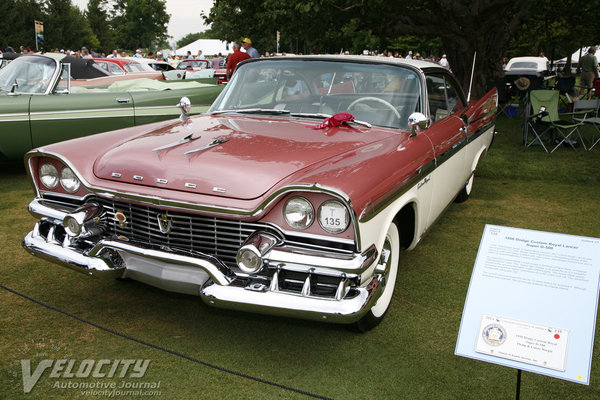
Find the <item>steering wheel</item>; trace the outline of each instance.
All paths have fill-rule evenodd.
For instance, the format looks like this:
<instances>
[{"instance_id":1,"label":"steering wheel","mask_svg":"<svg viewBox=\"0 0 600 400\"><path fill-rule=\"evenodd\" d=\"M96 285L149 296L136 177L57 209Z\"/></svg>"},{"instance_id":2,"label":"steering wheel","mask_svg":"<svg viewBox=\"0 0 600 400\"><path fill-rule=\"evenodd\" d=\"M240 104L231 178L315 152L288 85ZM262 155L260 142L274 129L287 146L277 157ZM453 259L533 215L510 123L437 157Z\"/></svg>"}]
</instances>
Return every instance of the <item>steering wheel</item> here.
<instances>
[{"instance_id":1,"label":"steering wheel","mask_svg":"<svg viewBox=\"0 0 600 400\"><path fill-rule=\"evenodd\" d=\"M401 116L399 112L392 104L387 101L380 98L374 97L363 97L355 100L347 107L348 111L352 110L359 103L371 101L379 103L390 109L399 120L401 119Z\"/></svg>"}]
</instances>

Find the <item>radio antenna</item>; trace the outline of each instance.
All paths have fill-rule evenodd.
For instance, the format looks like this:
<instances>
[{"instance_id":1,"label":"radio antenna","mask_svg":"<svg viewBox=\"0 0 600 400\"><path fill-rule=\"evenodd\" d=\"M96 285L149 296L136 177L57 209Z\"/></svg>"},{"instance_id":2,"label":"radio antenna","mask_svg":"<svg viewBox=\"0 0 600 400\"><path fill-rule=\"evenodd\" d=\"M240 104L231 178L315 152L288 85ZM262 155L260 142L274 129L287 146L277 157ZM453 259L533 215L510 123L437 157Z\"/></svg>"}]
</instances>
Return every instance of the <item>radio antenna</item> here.
<instances>
[{"instance_id":1,"label":"radio antenna","mask_svg":"<svg viewBox=\"0 0 600 400\"><path fill-rule=\"evenodd\" d=\"M471 95L472 86L473 82L475 65L476 61L476 50L474 53L472 68L470 81L468 94L467 99L467 103L469 103Z\"/></svg>"}]
</instances>

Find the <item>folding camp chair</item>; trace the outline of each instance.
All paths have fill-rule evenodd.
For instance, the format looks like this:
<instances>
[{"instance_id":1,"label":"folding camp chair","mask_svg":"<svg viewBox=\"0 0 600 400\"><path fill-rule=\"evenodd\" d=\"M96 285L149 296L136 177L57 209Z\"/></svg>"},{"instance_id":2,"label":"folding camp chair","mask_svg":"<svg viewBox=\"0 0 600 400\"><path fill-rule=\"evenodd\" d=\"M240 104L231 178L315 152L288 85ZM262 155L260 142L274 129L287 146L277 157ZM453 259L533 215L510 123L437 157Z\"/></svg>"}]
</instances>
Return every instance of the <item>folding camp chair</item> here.
<instances>
[{"instance_id":1,"label":"folding camp chair","mask_svg":"<svg viewBox=\"0 0 600 400\"><path fill-rule=\"evenodd\" d=\"M558 90L563 97L560 98L562 104L567 108L572 103L574 99L577 95L577 92L575 88L576 78L575 76L568 76L566 77L558 76L555 84L553 89Z\"/></svg>"},{"instance_id":2,"label":"folding camp chair","mask_svg":"<svg viewBox=\"0 0 600 400\"><path fill-rule=\"evenodd\" d=\"M591 150L594 146L600 142L600 97L589 100L578 100L574 102L573 109L573 120L587 125L591 125L595 129L591 141L591 146L586 150ZM597 134L599 138L595 138Z\"/></svg>"},{"instance_id":3,"label":"folding camp chair","mask_svg":"<svg viewBox=\"0 0 600 400\"><path fill-rule=\"evenodd\" d=\"M575 133L577 133L582 144L585 147L579 128L584 123L576 121L572 122L561 120L558 113L559 97L559 91L553 90L532 90L529 94L529 100L531 109L531 113L526 120L527 128L524 132L524 143L528 147L535 143L539 143L543 147L545 151L551 153L564 143L569 144L574 150L576 142L569 138ZM549 150L553 145L553 149Z\"/></svg>"}]
</instances>

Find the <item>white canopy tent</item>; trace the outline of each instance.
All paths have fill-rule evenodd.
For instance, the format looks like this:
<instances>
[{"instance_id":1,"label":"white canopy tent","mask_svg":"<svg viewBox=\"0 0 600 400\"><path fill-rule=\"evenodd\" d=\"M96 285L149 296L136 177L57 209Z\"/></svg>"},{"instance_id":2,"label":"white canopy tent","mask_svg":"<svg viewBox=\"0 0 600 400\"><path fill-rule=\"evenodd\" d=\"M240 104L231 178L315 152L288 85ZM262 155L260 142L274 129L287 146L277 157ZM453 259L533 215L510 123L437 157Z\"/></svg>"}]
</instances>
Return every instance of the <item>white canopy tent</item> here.
<instances>
[{"instance_id":1,"label":"white canopy tent","mask_svg":"<svg viewBox=\"0 0 600 400\"><path fill-rule=\"evenodd\" d=\"M587 54L590 47L583 47L583 48L574 52L571 56L571 61L574 65L575 64L579 63L580 54L582 56ZM597 49L595 56L599 63L600 63L600 49L600 45L594 47ZM566 63L567 59L566 56L565 58L558 60L558 63Z\"/></svg>"},{"instance_id":2,"label":"white canopy tent","mask_svg":"<svg viewBox=\"0 0 600 400\"><path fill-rule=\"evenodd\" d=\"M189 50L193 56L197 56L198 50L202 50L203 55L208 57L210 56L214 56L220 53L225 56L233 52L233 48L232 43L228 43L217 39L200 39L198 40L178 49L175 50L175 54L178 56L185 56Z\"/></svg>"}]
</instances>

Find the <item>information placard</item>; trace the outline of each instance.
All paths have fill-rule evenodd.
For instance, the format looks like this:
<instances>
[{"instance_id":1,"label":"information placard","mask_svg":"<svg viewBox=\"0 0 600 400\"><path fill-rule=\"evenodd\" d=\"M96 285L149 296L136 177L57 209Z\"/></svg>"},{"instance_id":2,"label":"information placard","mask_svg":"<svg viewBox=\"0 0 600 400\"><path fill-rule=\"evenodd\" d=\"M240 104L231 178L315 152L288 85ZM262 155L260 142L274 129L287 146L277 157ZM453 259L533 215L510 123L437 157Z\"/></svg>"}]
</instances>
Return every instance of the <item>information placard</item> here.
<instances>
[{"instance_id":1,"label":"information placard","mask_svg":"<svg viewBox=\"0 0 600 400\"><path fill-rule=\"evenodd\" d=\"M467 294L455 354L589 385L589 380L600 280L600 239L498 226L487 225L484 231Z\"/></svg>"}]
</instances>

